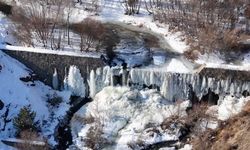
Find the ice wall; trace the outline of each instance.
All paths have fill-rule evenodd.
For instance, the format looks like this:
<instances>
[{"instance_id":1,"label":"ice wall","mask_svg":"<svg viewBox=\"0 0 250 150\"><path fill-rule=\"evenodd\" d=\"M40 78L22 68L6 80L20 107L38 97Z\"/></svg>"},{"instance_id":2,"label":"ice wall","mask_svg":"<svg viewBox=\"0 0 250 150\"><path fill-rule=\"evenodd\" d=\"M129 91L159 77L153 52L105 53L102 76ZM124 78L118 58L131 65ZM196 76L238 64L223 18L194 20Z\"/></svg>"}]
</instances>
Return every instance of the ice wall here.
<instances>
[{"instance_id":1,"label":"ice wall","mask_svg":"<svg viewBox=\"0 0 250 150\"><path fill-rule=\"evenodd\" d=\"M99 69L93 70L91 71L90 76L88 81L89 87L90 97L94 97L96 93L97 93L103 89L104 87L109 86L113 86L114 84L114 75L119 75L120 68L111 68L108 66L107 66L103 68L97 68Z\"/></svg>"},{"instance_id":2,"label":"ice wall","mask_svg":"<svg viewBox=\"0 0 250 150\"><path fill-rule=\"evenodd\" d=\"M92 97L106 86L114 86L114 76L120 76L122 83L119 85L127 85L128 81L132 85L137 85L141 86L145 85L149 87L150 85L154 85L160 88L160 92L165 98L169 100L184 99L188 99L191 90L196 93L196 97L200 98L204 95L207 94L209 89L216 94L223 96L227 94L231 94L235 96L240 97L245 90L250 91L250 81L246 81L234 80L228 78L224 80L220 80L213 78L208 77L197 74L186 74L172 73L164 71L157 71L146 69L140 69L136 68L129 70L129 74L126 74L126 71L121 68L115 68L106 67L102 68L98 68L96 71L92 71L90 77L90 92Z\"/></svg>"},{"instance_id":3,"label":"ice wall","mask_svg":"<svg viewBox=\"0 0 250 150\"><path fill-rule=\"evenodd\" d=\"M135 83L143 85L143 84L148 86L152 85L156 85L161 88L160 89L161 92L164 97L170 100L181 98L179 99L187 99L190 91L192 87L192 89L196 94L199 98L208 93L209 87L211 91L212 91L216 94L220 95L231 94L237 96L241 96L244 90L250 91L250 82L248 81L238 81L228 78L224 80L216 80L215 78L211 78L197 74L185 74L173 73L161 71L157 71L141 69L132 69L129 76L132 83Z\"/></svg>"}]
</instances>

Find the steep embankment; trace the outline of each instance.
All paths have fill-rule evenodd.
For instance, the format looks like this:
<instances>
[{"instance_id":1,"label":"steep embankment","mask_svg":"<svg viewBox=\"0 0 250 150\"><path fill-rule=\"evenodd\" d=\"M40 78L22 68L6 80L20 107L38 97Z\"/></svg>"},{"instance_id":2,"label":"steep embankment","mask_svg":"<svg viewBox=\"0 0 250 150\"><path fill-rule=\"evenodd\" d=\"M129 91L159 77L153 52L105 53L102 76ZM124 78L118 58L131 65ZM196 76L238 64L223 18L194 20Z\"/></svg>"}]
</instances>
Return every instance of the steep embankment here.
<instances>
[{"instance_id":1,"label":"steep embankment","mask_svg":"<svg viewBox=\"0 0 250 150\"><path fill-rule=\"evenodd\" d=\"M206 132L201 136L197 138L194 139L192 144L194 150L198 150L202 149L207 150L205 149L216 150L226 150L230 149L245 150L249 149L250 145L250 118L250 102L248 102L243 109L239 114L225 121L221 122L220 121L219 127L215 130L210 130Z\"/></svg>"}]
</instances>

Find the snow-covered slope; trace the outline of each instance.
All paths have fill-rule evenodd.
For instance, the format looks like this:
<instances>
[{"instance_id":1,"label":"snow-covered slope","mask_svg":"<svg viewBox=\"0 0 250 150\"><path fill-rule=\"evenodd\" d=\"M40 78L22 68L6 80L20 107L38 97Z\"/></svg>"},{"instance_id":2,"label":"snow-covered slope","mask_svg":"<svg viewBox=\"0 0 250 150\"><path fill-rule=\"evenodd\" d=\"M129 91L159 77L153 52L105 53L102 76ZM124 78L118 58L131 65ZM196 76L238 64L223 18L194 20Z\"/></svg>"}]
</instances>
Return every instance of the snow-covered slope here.
<instances>
[{"instance_id":1,"label":"snow-covered slope","mask_svg":"<svg viewBox=\"0 0 250 150\"><path fill-rule=\"evenodd\" d=\"M201 64L205 64L205 67L208 68L220 68L224 69L235 70L250 71L250 52L246 54L242 54L241 58L239 55L237 62L238 60L238 64L232 63L230 63L226 62L222 55L217 52L218 53L214 53L208 54L200 55L198 60L195 61L196 63ZM237 55L236 53L235 55Z\"/></svg>"},{"instance_id":2,"label":"snow-covered slope","mask_svg":"<svg viewBox=\"0 0 250 150\"><path fill-rule=\"evenodd\" d=\"M5 123L4 118L6 111L9 109L6 119L11 120L18 114L20 109L24 106L30 106L32 110L36 112L36 120L40 121L42 129L42 134L49 139L52 144L55 144L53 135L55 127L57 124L59 118L64 116L69 107L68 103L71 93L67 92L62 92L56 91L45 85L39 81L34 81L34 83L30 82L24 82L19 79L23 77L29 76L30 70L22 64L16 60L10 57L1 51L0 52L0 95L0 99L4 104L4 108L0 112L0 138L2 139L10 137L14 137L15 133L12 122ZM56 96L62 97L63 101L58 108L51 108L46 105L48 105L46 101L51 98Z\"/></svg>"}]
</instances>

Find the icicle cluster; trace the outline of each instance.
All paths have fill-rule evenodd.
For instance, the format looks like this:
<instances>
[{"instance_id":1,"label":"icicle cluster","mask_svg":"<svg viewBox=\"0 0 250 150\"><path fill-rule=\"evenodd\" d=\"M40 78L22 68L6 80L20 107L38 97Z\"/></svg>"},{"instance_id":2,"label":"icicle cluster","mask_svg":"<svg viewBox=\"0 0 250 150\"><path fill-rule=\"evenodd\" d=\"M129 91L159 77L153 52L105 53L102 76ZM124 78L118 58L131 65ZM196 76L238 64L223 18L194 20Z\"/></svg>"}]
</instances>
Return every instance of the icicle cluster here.
<instances>
[{"instance_id":1,"label":"icicle cluster","mask_svg":"<svg viewBox=\"0 0 250 150\"><path fill-rule=\"evenodd\" d=\"M76 96L85 97L86 93L84 92L86 92L85 83L84 85L84 80L81 75L80 70L75 66L70 66L68 75L69 76L65 77L64 82L64 89L67 90L71 91L72 93L72 95Z\"/></svg>"},{"instance_id":2,"label":"icicle cluster","mask_svg":"<svg viewBox=\"0 0 250 150\"><path fill-rule=\"evenodd\" d=\"M113 77L118 76L122 77L122 85L127 86L129 82L138 85L142 88L142 85L150 86L151 85L155 85L159 87L161 93L165 98L169 100L184 99L188 99L190 95L190 89L197 94L195 95L199 98L208 93L209 89L216 94L223 96L223 95L230 94L239 97L242 95L243 91L250 91L250 82L246 81L236 81L229 78L224 80L216 80L216 79L203 76L196 74L182 74L166 72L141 69L136 68L130 70L128 77L127 78L126 71L121 68L116 68L104 67L103 69L99 68L95 71L91 71L89 84L91 97L92 97L106 86L114 86L114 81Z\"/></svg>"},{"instance_id":3,"label":"icicle cluster","mask_svg":"<svg viewBox=\"0 0 250 150\"><path fill-rule=\"evenodd\" d=\"M188 97L189 91L190 86L192 86L193 90L197 95L201 99L202 95L207 94L209 88L215 93L220 95L231 94L236 96L240 96L244 90L250 91L250 82L236 81L233 80L229 78L225 80L217 80L213 78L210 78L196 74L183 74L163 72L156 72L148 70L138 69L132 69L130 72L130 79L132 83L135 83L143 85L143 84L148 86L151 85L156 85L160 87L161 93L164 97L170 100L181 98L182 99L187 99Z\"/></svg>"},{"instance_id":4,"label":"icicle cluster","mask_svg":"<svg viewBox=\"0 0 250 150\"><path fill-rule=\"evenodd\" d=\"M94 98L92 97L96 96L94 95L103 89L104 87L108 86L112 86L114 85L113 80L113 74L114 70L108 66L107 66L103 68L98 68L96 71L92 70L90 74L90 76L88 82L89 85L90 97Z\"/></svg>"},{"instance_id":5,"label":"icicle cluster","mask_svg":"<svg viewBox=\"0 0 250 150\"><path fill-rule=\"evenodd\" d=\"M58 75L57 70L55 67L54 72L52 80L52 83L53 89L58 90L59 84Z\"/></svg>"}]
</instances>

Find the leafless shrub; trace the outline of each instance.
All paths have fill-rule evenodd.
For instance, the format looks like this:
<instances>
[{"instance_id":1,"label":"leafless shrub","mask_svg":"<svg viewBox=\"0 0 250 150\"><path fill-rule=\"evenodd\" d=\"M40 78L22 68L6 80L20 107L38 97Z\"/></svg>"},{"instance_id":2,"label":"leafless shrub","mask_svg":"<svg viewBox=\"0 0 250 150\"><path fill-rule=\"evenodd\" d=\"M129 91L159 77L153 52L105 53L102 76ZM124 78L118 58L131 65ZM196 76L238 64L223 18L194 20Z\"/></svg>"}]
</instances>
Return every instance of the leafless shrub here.
<instances>
[{"instance_id":1,"label":"leafless shrub","mask_svg":"<svg viewBox=\"0 0 250 150\"><path fill-rule=\"evenodd\" d=\"M94 15L98 15L100 12L102 7L103 7L105 6L101 5L101 0L85 0L87 1L78 0L78 4L79 2L84 8L84 10L94 13L96 14Z\"/></svg>"},{"instance_id":2,"label":"leafless shrub","mask_svg":"<svg viewBox=\"0 0 250 150\"><path fill-rule=\"evenodd\" d=\"M250 4L248 4L246 8L244 14L245 12L245 15L248 20L246 20L246 30L248 34L250 30L249 22L250 18Z\"/></svg>"},{"instance_id":3,"label":"leafless shrub","mask_svg":"<svg viewBox=\"0 0 250 150\"><path fill-rule=\"evenodd\" d=\"M74 24L71 25L71 28L80 35L81 40L80 45L81 52L82 51L89 51L90 48L94 48L97 50L98 50L101 43L101 41L105 32L105 28L102 24L102 23L96 20L90 19L91 18L87 18L82 21L82 22Z\"/></svg>"},{"instance_id":4,"label":"leafless shrub","mask_svg":"<svg viewBox=\"0 0 250 150\"><path fill-rule=\"evenodd\" d=\"M92 116L91 115L86 117L82 117L77 115L74 115L73 120L74 120L78 122L80 122L84 124L90 124L95 122L95 118Z\"/></svg>"},{"instance_id":5,"label":"leafless shrub","mask_svg":"<svg viewBox=\"0 0 250 150\"><path fill-rule=\"evenodd\" d=\"M51 47L51 49L56 49L60 48L61 41L61 37L62 35L60 34L55 35L55 29L59 28L63 23L63 16L62 12L65 7L63 4L63 0L59 0L55 1L51 0L40 0L38 1L26 0L21 1L26 3L25 7L20 7L16 6L14 9L12 16L10 17L15 24L15 28L14 33L20 41L22 43L24 43L28 45L32 45L34 46L31 39L35 39L40 43L42 43L43 47L48 48L46 47ZM58 37L56 41L54 36L60 36L60 37Z\"/></svg>"},{"instance_id":6,"label":"leafless shrub","mask_svg":"<svg viewBox=\"0 0 250 150\"><path fill-rule=\"evenodd\" d=\"M202 102L200 103L194 104L191 110L188 111L188 115L185 120L185 124L189 127L191 134L190 136L192 137L196 137L196 141L194 143L195 147L201 149L205 149L209 148L211 140L210 142L209 139L210 141L213 137L213 132L211 132L212 130L208 128L208 125L209 121L215 121L217 120L214 116L210 114L210 115L206 113L207 110L209 105L208 104L207 102Z\"/></svg>"},{"instance_id":7,"label":"leafless shrub","mask_svg":"<svg viewBox=\"0 0 250 150\"><path fill-rule=\"evenodd\" d=\"M238 21L239 21L240 12L246 4L245 0L230 1L210 0L192 0L188 1L176 0L165 0L159 2L155 8L152 4L153 9L153 13L154 19L159 21L159 22L168 24L171 30L176 30L184 32L188 39L190 45L190 50L191 51L185 55L191 58L196 58L190 53L192 50L197 50L202 53L206 52L219 51L223 52L232 51L236 51L240 49L238 43L238 34L244 31L236 31ZM150 5L150 3L147 4Z\"/></svg>"},{"instance_id":8,"label":"leafless shrub","mask_svg":"<svg viewBox=\"0 0 250 150\"><path fill-rule=\"evenodd\" d=\"M85 139L84 140L85 143L87 147L92 148L90 149L97 150L102 149L105 145L109 143L107 139L104 137L103 136L103 131L102 126L101 126L97 124L94 124L96 125L89 128L91 129L89 129Z\"/></svg>"},{"instance_id":9,"label":"leafless shrub","mask_svg":"<svg viewBox=\"0 0 250 150\"><path fill-rule=\"evenodd\" d=\"M190 60L194 60L198 59L199 53L200 52L196 51L188 50L189 51L185 51L184 54L185 57Z\"/></svg>"},{"instance_id":10,"label":"leafless shrub","mask_svg":"<svg viewBox=\"0 0 250 150\"><path fill-rule=\"evenodd\" d=\"M46 140L39 138L39 135L37 133L28 131L22 131L20 135L20 140L23 141L15 145L18 149L23 150L49 150L49 146L47 142L46 141ZM37 143L40 142L42 143L39 145L35 144Z\"/></svg>"},{"instance_id":11,"label":"leafless shrub","mask_svg":"<svg viewBox=\"0 0 250 150\"><path fill-rule=\"evenodd\" d=\"M126 15L130 15L139 14L142 1L143 0L124 0L123 2L124 6L123 4L125 12Z\"/></svg>"}]
</instances>

